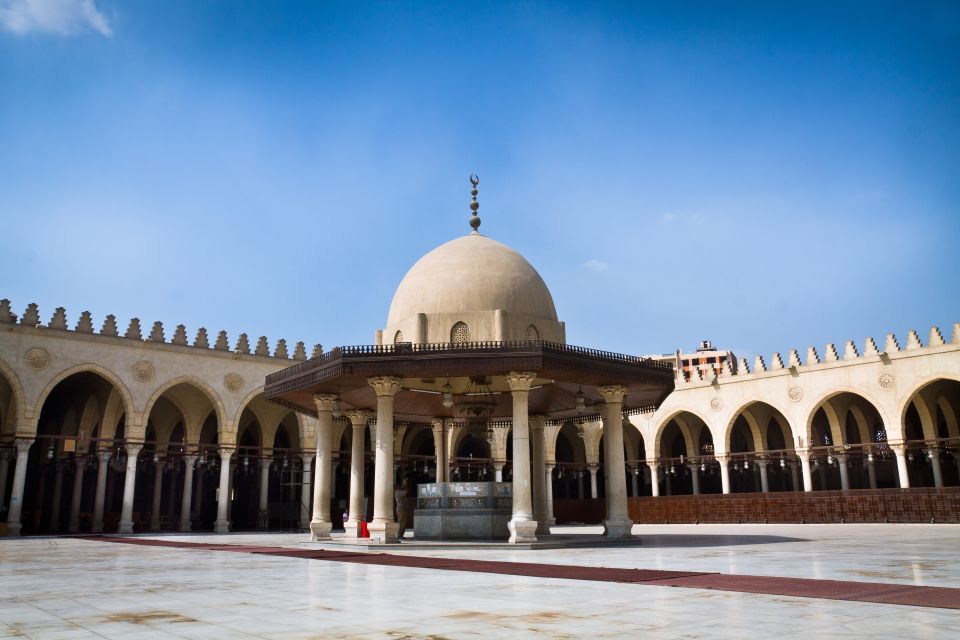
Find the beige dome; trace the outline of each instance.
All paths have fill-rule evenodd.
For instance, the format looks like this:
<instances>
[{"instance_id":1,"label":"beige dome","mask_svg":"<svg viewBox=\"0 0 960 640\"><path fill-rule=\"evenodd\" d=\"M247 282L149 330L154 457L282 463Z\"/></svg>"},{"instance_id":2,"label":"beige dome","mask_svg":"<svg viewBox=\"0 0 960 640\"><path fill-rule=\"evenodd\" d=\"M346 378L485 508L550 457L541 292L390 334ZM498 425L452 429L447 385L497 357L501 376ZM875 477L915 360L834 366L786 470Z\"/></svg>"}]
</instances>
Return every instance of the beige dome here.
<instances>
[{"instance_id":1,"label":"beige dome","mask_svg":"<svg viewBox=\"0 0 960 640\"><path fill-rule=\"evenodd\" d=\"M470 325L470 340L521 340L532 325L541 338L562 341L563 335L551 295L541 276L519 253L500 243L480 234L472 233L446 243L423 256L406 274L395 293L389 312L384 342L398 341L397 330L408 342L448 341L450 328L445 325L461 321ZM422 319L419 329L413 329L418 317ZM432 327L428 333L422 323L427 321ZM503 318L511 318L510 322L504 323Z\"/></svg>"}]
</instances>

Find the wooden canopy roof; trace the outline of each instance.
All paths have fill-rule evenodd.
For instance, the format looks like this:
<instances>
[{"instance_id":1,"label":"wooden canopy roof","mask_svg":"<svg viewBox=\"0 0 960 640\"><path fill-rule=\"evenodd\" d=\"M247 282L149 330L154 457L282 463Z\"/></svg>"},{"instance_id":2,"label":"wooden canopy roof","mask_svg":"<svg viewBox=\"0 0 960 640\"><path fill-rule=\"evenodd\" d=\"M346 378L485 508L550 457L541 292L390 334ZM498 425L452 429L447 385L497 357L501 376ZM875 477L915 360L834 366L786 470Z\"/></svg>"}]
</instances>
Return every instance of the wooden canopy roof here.
<instances>
[{"instance_id":1,"label":"wooden canopy roof","mask_svg":"<svg viewBox=\"0 0 960 640\"><path fill-rule=\"evenodd\" d=\"M443 406L443 391L452 389L457 394L467 393L482 378L484 387L497 401L489 419L509 419L512 412L512 399L504 376L513 370L535 372L537 377L531 388L529 399L530 415L546 415L552 419L574 419L598 415L603 402L597 387L608 385L622 385L628 389L623 406L625 412L653 411L674 388L674 371L671 363L550 342L526 341L522 342L488 342L457 344L401 344L338 347L317 357L269 375L265 387L265 398L306 414L315 415L314 394L339 394L341 412L356 409L376 411L376 396L367 379L376 376L395 376L402 379L402 390L394 399L394 419L421 423L436 418L457 418L457 407ZM585 410L577 409L577 393L583 394Z\"/></svg>"}]
</instances>

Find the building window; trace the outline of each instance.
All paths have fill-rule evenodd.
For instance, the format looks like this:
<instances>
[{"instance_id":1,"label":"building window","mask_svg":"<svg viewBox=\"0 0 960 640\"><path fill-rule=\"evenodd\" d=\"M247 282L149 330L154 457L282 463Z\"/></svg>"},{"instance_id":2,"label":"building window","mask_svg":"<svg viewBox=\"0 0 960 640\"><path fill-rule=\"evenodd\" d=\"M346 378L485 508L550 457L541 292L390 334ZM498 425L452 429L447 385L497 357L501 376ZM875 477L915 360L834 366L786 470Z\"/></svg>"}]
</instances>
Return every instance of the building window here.
<instances>
[{"instance_id":1,"label":"building window","mask_svg":"<svg viewBox=\"0 0 960 640\"><path fill-rule=\"evenodd\" d=\"M539 333L536 327L532 324L527 327L525 334L525 341L540 341Z\"/></svg>"},{"instance_id":2,"label":"building window","mask_svg":"<svg viewBox=\"0 0 960 640\"><path fill-rule=\"evenodd\" d=\"M454 344L464 344L470 342L470 334L468 325L461 321L459 321L452 326L450 337L450 342Z\"/></svg>"},{"instance_id":3,"label":"building window","mask_svg":"<svg viewBox=\"0 0 960 640\"><path fill-rule=\"evenodd\" d=\"M400 343L404 342L404 337L402 333L403 332L399 330L395 333L394 340L394 344Z\"/></svg>"}]
</instances>

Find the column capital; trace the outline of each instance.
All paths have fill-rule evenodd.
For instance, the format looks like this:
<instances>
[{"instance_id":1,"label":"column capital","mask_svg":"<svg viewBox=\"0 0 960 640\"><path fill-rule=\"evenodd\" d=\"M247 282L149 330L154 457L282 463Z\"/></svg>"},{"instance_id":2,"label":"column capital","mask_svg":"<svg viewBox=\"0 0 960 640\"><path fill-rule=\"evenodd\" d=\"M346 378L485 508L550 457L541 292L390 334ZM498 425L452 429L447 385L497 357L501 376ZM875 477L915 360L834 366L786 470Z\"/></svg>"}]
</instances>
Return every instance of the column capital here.
<instances>
[{"instance_id":1,"label":"column capital","mask_svg":"<svg viewBox=\"0 0 960 640\"><path fill-rule=\"evenodd\" d=\"M529 426L531 430L542 431L546 425L547 417L542 415L533 415L529 417Z\"/></svg>"},{"instance_id":2,"label":"column capital","mask_svg":"<svg viewBox=\"0 0 960 640\"><path fill-rule=\"evenodd\" d=\"M28 453L31 447L36 440L32 438L17 438L15 441L15 445L18 456L24 455Z\"/></svg>"},{"instance_id":3,"label":"column capital","mask_svg":"<svg viewBox=\"0 0 960 640\"><path fill-rule=\"evenodd\" d=\"M363 410L351 410L345 414L354 428L362 427L366 427L371 417L371 413Z\"/></svg>"},{"instance_id":4,"label":"column capital","mask_svg":"<svg viewBox=\"0 0 960 640\"><path fill-rule=\"evenodd\" d=\"M328 413L333 411L336 405L338 398L338 396L334 394L314 394L313 400L318 412Z\"/></svg>"},{"instance_id":5,"label":"column capital","mask_svg":"<svg viewBox=\"0 0 960 640\"><path fill-rule=\"evenodd\" d=\"M129 457L135 458L140 452L143 448L142 443L130 443L125 445L125 449Z\"/></svg>"},{"instance_id":6,"label":"column capital","mask_svg":"<svg viewBox=\"0 0 960 640\"><path fill-rule=\"evenodd\" d=\"M233 455L235 453L235 449L231 448L220 448L218 451L221 461L225 463L230 461L230 459Z\"/></svg>"},{"instance_id":7,"label":"column capital","mask_svg":"<svg viewBox=\"0 0 960 640\"><path fill-rule=\"evenodd\" d=\"M312 461L315 457L316 453L302 453L301 456L304 466L304 471L309 471L309 466Z\"/></svg>"},{"instance_id":8,"label":"column capital","mask_svg":"<svg viewBox=\"0 0 960 640\"><path fill-rule=\"evenodd\" d=\"M888 446L897 454L902 456L906 451L907 447L905 443L900 442L896 443L888 443Z\"/></svg>"},{"instance_id":9,"label":"column capital","mask_svg":"<svg viewBox=\"0 0 960 640\"><path fill-rule=\"evenodd\" d=\"M99 461L104 464L108 463L113 453L109 450L101 450L98 454Z\"/></svg>"},{"instance_id":10,"label":"column capital","mask_svg":"<svg viewBox=\"0 0 960 640\"><path fill-rule=\"evenodd\" d=\"M510 371L505 377L506 380L512 392L528 392L532 383L536 377L536 372L526 372Z\"/></svg>"},{"instance_id":11,"label":"column capital","mask_svg":"<svg viewBox=\"0 0 960 640\"><path fill-rule=\"evenodd\" d=\"M442 431L444 427L445 423L444 419L440 418L435 418L431 420L431 427L434 432Z\"/></svg>"},{"instance_id":12,"label":"column capital","mask_svg":"<svg viewBox=\"0 0 960 640\"><path fill-rule=\"evenodd\" d=\"M603 398L604 402L608 404L618 403L622 403L623 399L627 391L627 387L620 385L609 385L598 387L599 392Z\"/></svg>"},{"instance_id":13,"label":"column capital","mask_svg":"<svg viewBox=\"0 0 960 640\"><path fill-rule=\"evenodd\" d=\"M378 398L385 397L392 397L401 390L401 378L393 376L376 376L368 379L368 384L373 387Z\"/></svg>"},{"instance_id":14,"label":"column capital","mask_svg":"<svg viewBox=\"0 0 960 640\"><path fill-rule=\"evenodd\" d=\"M198 457L196 454L187 454L182 456L182 458L188 466L193 465L196 461Z\"/></svg>"}]
</instances>

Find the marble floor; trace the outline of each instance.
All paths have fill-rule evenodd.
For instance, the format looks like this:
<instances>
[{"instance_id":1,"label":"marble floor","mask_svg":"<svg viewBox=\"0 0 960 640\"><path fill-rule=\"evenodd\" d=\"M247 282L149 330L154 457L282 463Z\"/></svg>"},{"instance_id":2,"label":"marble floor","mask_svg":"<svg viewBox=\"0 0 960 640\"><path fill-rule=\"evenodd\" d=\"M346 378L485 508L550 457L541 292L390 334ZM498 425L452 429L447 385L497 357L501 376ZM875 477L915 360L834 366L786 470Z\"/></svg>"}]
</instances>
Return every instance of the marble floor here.
<instances>
[{"instance_id":1,"label":"marble floor","mask_svg":"<svg viewBox=\"0 0 960 640\"><path fill-rule=\"evenodd\" d=\"M744 637L821 638L954 638L960 625L960 611L954 610L668 587L359 564L251 554L118 544L67 538L0 539L0 637L59 638L431 638L622 637L641 634L653 638L740 638ZM759 525L635 526L634 533L643 537L642 546L535 550L485 549L397 549L395 553L490 560L830 579L960 588L960 525L847 525ZM162 535L162 539L317 550L300 534ZM597 529L557 527L555 533L587 533Z\"/></svg>"}]
</instances>

